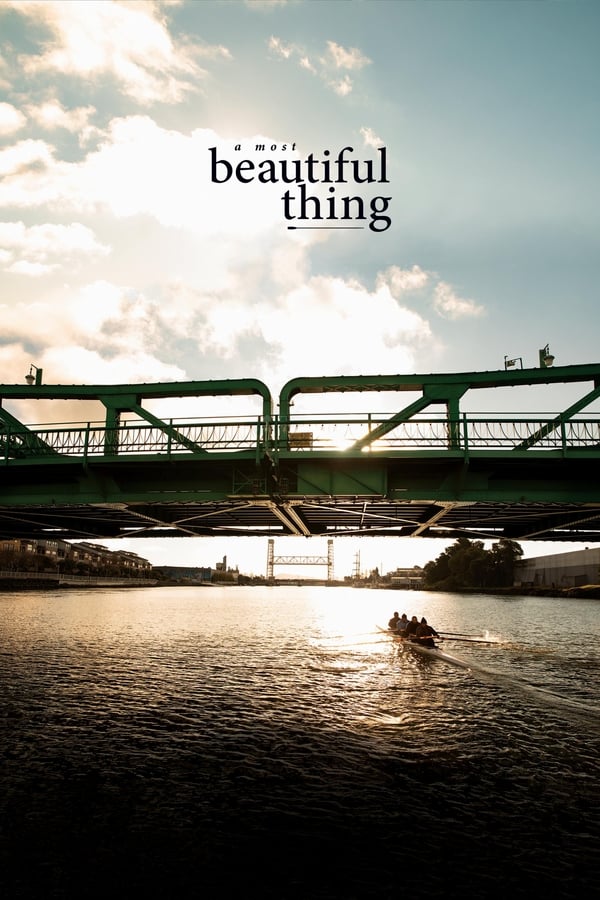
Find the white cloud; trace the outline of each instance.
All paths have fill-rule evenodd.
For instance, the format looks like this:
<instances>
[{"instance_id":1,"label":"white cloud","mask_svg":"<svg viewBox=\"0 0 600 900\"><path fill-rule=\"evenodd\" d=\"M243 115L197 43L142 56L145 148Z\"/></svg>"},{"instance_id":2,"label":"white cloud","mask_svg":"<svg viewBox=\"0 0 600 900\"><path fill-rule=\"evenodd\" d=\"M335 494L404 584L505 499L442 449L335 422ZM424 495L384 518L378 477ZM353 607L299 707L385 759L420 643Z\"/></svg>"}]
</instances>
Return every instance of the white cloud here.
<instances>
[{"instance_id":1,"label":"white cloud","mask_svg":"<svg viewBox=\"0 0 600 900\"><path fill-rule=\"evenodd\" d=\"M378 274L376 282L378 288L386 287L396 299L406 301L406 295L422 291L426 288L431 288L426 295L431 301L434 309L442 318L453 320L470 317L477 317L484 314L484 308L472 300L459 297L451 285L447 282L438 280L415 263L411 269L402 269L397 266L392 266ZM431 285L434 280L436 285Z\"/></svg>"},{"instance_id":2,"label":"white cloud","mask_svg":"<svg viewBox=\"0 0 600 900\"><path fill-rule=\"evenodd\" d=\"M233 176L225 183L212 183L210 148L216 147L216 157L235 166L243 159L251 159L257 164L272 153L254 150L257 144L271 145L271 140L259 134L240 139L243 151L235 151L235 141L224 141L213 130L199 129L188 135L160 128L150 117L134 116L112 121L99 146L79 162L56 161L53 147L43 141L24 141L0 152L0 173L6 176L0 184L0 206L25 209L45 207L62 212L89 212L105 210L120 218L147 215L166 227L187 229L197 235L227 234L229 240L252 234L254 241L271 228L284 229L282 185L261 183L256 179L251 183L242 184ZM224 163L219 163L217 178L224 179L228 170ZM288 151L285 156L297 157L297 153Z\"/></svg>"},{"instance_id":3,"label":"white cloud","mask_svg":"<svg viewBox=\"0 0 600 900\"><path fill-rule=\"evenodd\" d=\"M79 133L86 130L89 126L89 120L95 112L94 106L78 107L66 110L58 100L52 100L37 106L30 106L26 108L28 116L43 129L47 130L64 129L73 133Z\"/></svg>"},{"instance_id":4,"label":"white cloud","mask_svg":"<svg viewBox=\"0 0 600 900\"><path fill-rule=\"evenodd\" d=\"M66 343L38 352L34 357L35 365L42 370L42 383L47 384L121 384L181 381L184 377L184 371L175 364L162 363L152 355L131 347L128 351L107 357L96 349ZM104 422L106 411L99 402L73 401L20 400L11 402L11 412L26 423L71 422ZM23 381L32 360L31 353L19 342L0 344L0 368L5 383L18 383Z\"/></svg>"},{"instance_id":5,"label":"white cloud","mask_svg":"<svg viewBox=\"0 0 600 900\"><path fill-rule=\"evenodd\" d=\"M229 53L225 47L195 45L189 42L177 44L170 36L161 5L148 2L123 3L88 0L84 3L59 0L6 0L5 5L34 21L37 26L45 25L51 36L38 54L20 57L21 66L27 72L54 72L88 78L97 75L112 75L123 91L142 103L167 102L180 102L187 93L198 89L198 81L207 74L198 64L197 58L229 58Z\"/></svg>"},{"instance_id":6,"label":"white cloud","mask_svg":"<svg viewBox=\"0 0 600 900\"><path fill-rule=\"evenodd\" d=\"M266 12L272 10L273 8L286 6L291 0L245 0L245 4L250 9L262 12Z\"/></svg>"},{"instance_id":7,"label":"white cloud","mask_svg":"<svg viewBox=\"0 0 600 900\"><path fill-rule=\"evenodd\" d=\"M63 378L74 379L74 383L101 384L119 384L180 381L184 379L184 372L177 364L161 363L153 354L141 351L136 347L131 348L129 353L123 352L107 358L95 350L73 346L66 348L52 348L45 353L43 358L45 370L53 381Z\"/></svg>"},{"instance_id":8,"label":"white cloud","mask_svg":"<svg viewBox=\"0 0 600 900\"><path fill-rule=\"evenodd\" d=\"M34 278L38 278L55 270L59 267L57 263L37 263L26 260L17 260L5 266L6 271L12 274L16 274Z\"/></svg>"},{"instance_id":9,"label":"white cloud","mask_svg":"<svg viewBox=\"0 0 600 900\"><path fill-rule=\"evenodd\" d=\"M5 148L0 151L0 174L3 178L18 177L31 170L39 171L48 168L53 162L54 152L52 147L42 140L27 139Z\"/></svg>"},{"instance_id":10,"label":"white cloud","mask_svg":"<svg viewBox=\"0 0 600 900\"><path fill-rule=\"evenodd\" d=\"M0 243L4 252L1 262L9 272L37 277L51 271L79 261L106 255L110 249L99 243L91 230L80 223L73 223L69 225L45 224L27 227L23 222L0 222Z\"/></svg>"},{"instance_id":11,"label":"white cloud","mask_svg":"<svg viewBox=\"0 0 600 900\"><path fill-rule=\"evenodd\" d=\"M434 307L441 317L453 320L469 317L476 317L484 314L484 308L473 301L469 299L464 299L457 296L452 286L445 282L441 281L437 285L434 292Z\"/></svg>"},{"instance_id":12,"label":"white cloud","mask_svg":"<svg viewBox=\"0 0 600 900\"><path fill-rule=\"evenodd\" d=\"M7 135L15 133L25 126L26 122L25 116L11 104L6 102L0 102L0 135Z\"/></svg>"},{"instance_id":13,"label":"white cloud","mask_svg":"<svg viewBox=\"0 0 600 900\"><path fill-rule=\"evenodd\" d=\"M278 383L279 387L287 380L301 373L307 375L356 374L358 358L361 372L397 372L414 367L417 348L431 339L429 324L418 314L399 306L384 284L371 293L359 282L322 276L312 278L280 296L276 305L267 309L259 307L255 310L255 327L259 329L266 343L277 352L277 360L269 359L265 368Z\"/></svg>"},{"instance_id":14,"label":"white cloud","mask_svg":"<svg viewBox=\"0 0 600 900\"><path fill-rule=\"evenodd\" d=\"M63 287L60 296L48 295L47 299L0 306L0 330L6 340L34 344L44 347L55 346L60 352L71 345L86 346L91 343L97 348L110 349L105 340L102 329L107 321L119 312L120 291L104 283L102 287L93 284L79 291L72 292Z\"/></svg>"},{"instance_id":15,"label":"white cloud","mask_svg":"<svg viewBox=\"0 0 600 900\"><path fill-rule=\"evenodd\" d=\"M335 80L328 80L329 85L335 93L341 96L347 96L353 90L353 84L349 76L345 76L344 78Z\"/></svg>"},{"instance_id":16,"label":"white cloud","mask_svg":"<svg viewBox=\"0 0 600 900\"><path fill-rule=\"evenodd\" d=\"M360 127L360 133L363 138L364 144L371 147L376 148L383 146L385 142L379 137L376 134L371 128L365 127Z\"/></svg>"},{"instance_id":17,"label":"white cloud","mask_svg":"<svg viewBox=\"0 0 600 900\"><path fill-rule=\"evenodd\" d=\"M105 280L72 290L65 285L42 301L0 307L0 331L12 346L35 348L35 362L46 372L46 380L60 383L151 380L184 380L188 378L246 377L250 374L265 381L275 395L292 376L356 374L358 358L362 373L382 373L415 370L418 351L433 343L429 325L420 315L401 306L383 281L371 292L358 281L323 276L306 278L300 249L296 248L297 266L286 282L272 267L269 253L255 272L242 266L221 291L210 293L185 284L164 285L160 299ZM22 349L17 362L23 367L31 361Z\"/></svg>"},{"instance_id":18,"label":"white cloud","mask_svg":"<svg viewBox=\"0 0 600 900\"><path fill-rule=\"evenodd\" d=\"M138 256L149 254L142 277L125 286L106 280L81 287L66 285L45 298L45 302L0 310L0 330L12 343L40 348L35 362L52 371L52 381L147 380L252 376L263 379L275 394L288 379L300 375L354 374L357 370L383 373L415 370L418 352L434 343L427 320L404 305L404 296L427 285L429 276L418 265L406 270L393 266L380 274L372 291L356 280L310 275L308 249L312 243L329 239L324 232L287 232L282 210L282 184L210 183L210 147L218 147L217 156L234 165L243 158L257 162L277 154L255 150L257 143L269 147L273 140L259 134L224 142L216 132L201 128L189 134L163 129L147 116L114 119L93 150L78 161L56 160L54 148L42 141L21 142L0 155L0 165L8 175L0 186L0 203L71 211L101 211L121 218L146 216L175 235L180 231L198 255L196 270L187 262L183 275L138 247ZM5 249L14 255L8 262L33 274L35 267L58 265L70 257L90 258L107 251L83 225L26 227L23 223L4 223Z\"/></svg>"},{"instance_id":19,"label":"white cloud","mask_svg":"<svg viewBox=\"0 0 600 900\"><path fill-rule=\"evenodd\" d=\"M362 54L361 51L356 48L347 49L332 41L327 41L327 51L325 59L325 64L338 69L357 70L371 63L370 59Z\"/></svg>"},{"instance_id":20,"label":"white cloud","mask_svg":"<svg viewBox=\"0 0 600 900\"><path fill-rule=\"evenodd\" d=\"M408 270L404 270L397 266L393 266L378 275L377 282L378 286L386 285L389 289L395 298L401 298L404 293L421 290L428 284L430 279L428 274L417 265Z\"/></svg>"},{"instance_id":21,"label":"white cloud","mask_svg":"<svg viewBox=\"0 0 600 900\"><path fill-rule=\"evenodd\" d=\"M299 48L293 44L285 44L280 38L273 36L269 37L268 45L269 49L273 50L275 54L285 59L289 59L293 55L299 53Z\"/></svg>"},{"instance_id":22,"label":"white cloud","mask_svg":"<svg viewBox=\"0 0 600 900\"><path fill-rule=\"evenodd\" d=\"M287 61L295 60L300 67L316 75L336 93L340 96L346 96L353 91L353 82L348 73L358 71L372 61L356 48L345 48L333 41L327 41L326 51L321 55L311 58L311 54L301 45L294 43L284 43L279 37L271 36L268 42L268 48L281 58Z\"/></svg>"},{"instance_id":23,"label":"white cloud","mask_svg":"<svg viewBox=\"0 0 600 900\"><path fill-rule=\"evenodd\" d=\"M44 372L44 383L66 384L125 383L186 380L186 370L176 362L161 358L160 330L162 323L152 304L128 290L108 282L96 282L73 292L65 287L58 293L43 301L0 306L0 331L4 340L0 348L0 367L5 371L25 374L32 359ZM49 409L42 417L42 410L25 406L28 421L56 421ZM72 415L82 417L87 413L74 405ZM6 382L22 380L19 376L3 377ZM60 416L67 417L66 407Z\"/></svg>"},{"instance_id":24,"label":"white cloud","mask_svg":"<svg viewBox=\"0 0 600 900\"><path fill-rule=\"evenodd\" d=\"M305 69L311 73L316 74L317 70L316 69L307 56L301 56L299 63L300 67Z\"/></svg>"}]
</instances>

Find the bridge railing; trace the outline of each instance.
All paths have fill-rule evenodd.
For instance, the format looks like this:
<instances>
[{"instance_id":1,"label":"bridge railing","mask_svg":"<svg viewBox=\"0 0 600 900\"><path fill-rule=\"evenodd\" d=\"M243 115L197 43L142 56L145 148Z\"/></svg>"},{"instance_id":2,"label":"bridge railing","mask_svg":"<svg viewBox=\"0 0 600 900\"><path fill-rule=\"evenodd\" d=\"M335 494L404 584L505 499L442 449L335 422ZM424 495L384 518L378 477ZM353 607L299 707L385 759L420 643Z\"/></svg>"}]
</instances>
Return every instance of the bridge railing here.
<instances>
[{"instance_id":1,"label":"bridge railing","mask_svg":"<svg viewBox=\"0 0 600 900\"><path fill-rule=\"evenodd\" d=\"M600 449L600 419L574 419L558 423L555 418L524 418L520 419L471 417L466 414L459 421L442 418L414 418L393 425L382 435L369 439L370 433L377 431L389 421L385 416L372 416L338 419L303 417L286 423L285 429L279 428L279 448L291 451L327 451L360 449L373 452L457 450L464 452L483 450L493 451L534 449L539 450L566 450L578 448Z\"/></svg>"},{"instance_id":2,"label":"bridge railing","mask_svg":"<svg viewBox=\"0 0 600 900\"><path fill-rule=\"evenodd\" d=\"M233 420L182 422L171 420L163 428L139 422L122 422L116 427L108 427L99 423L73 424L60 427L34 426L27 430L6 428L0 430L0 447L4 460L49 457L87 458L121 456L136 454L173 456L194 453L227 453L243 451L258 451L265 447L266 429L262 419L249 420Z\"/></svg>"},{"instance_id":3,"label":"bridge railing","mask_svg":"<svg viewBox=\"0 0 600 900\"><path fill-rule=\"evenodd\" d=\"M355 451L378 453L413 452L456 452L535 450L548 451L582 449L600 450L600 419L573 419L557 422L555 418L541 417L513 419L464 415L457 421L442 418L415 418L391 425L382 435L380 429L390 421L383 415L366 414L354 416L297 417L282 424L277 418L268 426L261 418L183 422L169 420L163 428L145 423L127 421L110 428L98 423L72 424L59 427L33 426L26 430L7 427L0 430L0 458L6 462L44 458L81 459L138 455L163 455L167 457L245 452L299 453ZM377 429L377 436L370 440L369 435Z\"/></svg>"}]
</instances>

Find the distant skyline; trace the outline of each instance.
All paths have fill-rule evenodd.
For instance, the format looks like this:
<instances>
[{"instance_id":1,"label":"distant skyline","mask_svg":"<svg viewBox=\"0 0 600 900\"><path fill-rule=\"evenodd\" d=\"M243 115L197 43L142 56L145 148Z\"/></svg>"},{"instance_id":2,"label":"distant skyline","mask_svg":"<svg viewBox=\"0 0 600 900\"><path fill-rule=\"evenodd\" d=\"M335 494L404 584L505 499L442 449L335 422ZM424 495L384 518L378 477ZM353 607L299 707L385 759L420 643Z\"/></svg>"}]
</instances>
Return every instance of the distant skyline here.
<instances>
[{"instance_id":1,"label":"distant skyline","mask_svg":"<svg viewBox=\"0 0 600 900\"><path fill-rule=\"evenodd\" d=\"M359 0L344 2L289 0L206 2L0 1L0 382L21 382L31 363L43 369L45 383L117 383L259 377L275 395L289 378L316 375L502 370L506 355L537 367L539 349L549 344L559 366L598 360L600 73L597 50L600 5L582 0L499 2ZM323 182L310 188L339 218L316 224L365 225L359 230L290 230L299 207L284 204L285 191L298 197L300 185L211 179L211 150L231 161L332 159L345 147L376 168L385 147L386 183L358 185ZM267 539L179 539L170 541L122 541L118 543L157 564L210 565L225 555L244 572L265 572ZM425 563L440 554L446 541L336 538L336 576L351 574L357 551L365 570ZM492 403L517 411L557 411L570 403L571 388L500 391L473 399L483 408ZM389 228L373 232L366 221L343 220L343 197L389 197ZM54 411L40 403L18 401L13 412L27 422L53 421ZM281 538L287 555L323 552L327 539ZM527 557L581 546L528 543ZM183 405L175 415L202 415L204 410Z\"/></svg>"}]
</instances>

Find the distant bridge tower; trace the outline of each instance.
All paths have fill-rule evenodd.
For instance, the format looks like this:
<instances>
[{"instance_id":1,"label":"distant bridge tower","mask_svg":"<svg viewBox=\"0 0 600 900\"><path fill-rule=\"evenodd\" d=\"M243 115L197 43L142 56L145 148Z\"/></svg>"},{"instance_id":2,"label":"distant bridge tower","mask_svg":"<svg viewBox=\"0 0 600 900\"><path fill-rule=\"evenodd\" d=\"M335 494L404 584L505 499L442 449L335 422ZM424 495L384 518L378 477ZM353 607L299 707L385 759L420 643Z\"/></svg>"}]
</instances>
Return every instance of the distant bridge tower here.
<instances>
[{"instance_id":1,"label":"distant bridge tower","mask_svg":"<svg viewBox=\"0 0 600 900\"><path fill-rule=\"evenodd\" d=\"M354 558L353 580L357 581L360 580L360 551L357 551Z\"/></svg>"},{"instance_id":2,"label":"distant bridge tower","mask_svg":"<svg viewBox=\"0 0 600 900\"><path fill-rule=\"evenodd\" d=\"M334 558L333 539L328 540L327 556L287 556L275 555L274 539L268 539L267 572L266 574L267 580L274 581L274 565L296 565L327 566L327 581L333 581L334 577Z\"/></svg>"}]
</instances>

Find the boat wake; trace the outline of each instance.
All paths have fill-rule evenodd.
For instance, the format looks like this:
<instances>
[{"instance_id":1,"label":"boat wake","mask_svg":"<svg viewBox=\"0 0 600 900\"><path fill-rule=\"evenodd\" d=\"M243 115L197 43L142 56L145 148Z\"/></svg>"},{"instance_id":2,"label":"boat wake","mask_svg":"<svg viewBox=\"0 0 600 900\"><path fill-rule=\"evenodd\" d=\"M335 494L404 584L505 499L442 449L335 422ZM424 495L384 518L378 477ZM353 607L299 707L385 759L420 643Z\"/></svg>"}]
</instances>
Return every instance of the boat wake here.
<instances>
[{"instance_id":1,"label":"boat wake","mask_svg":"<svg viewBox=\"0 0 600 900\"><path fill-rule=\"evenodd\" d=\"M576 712L585 715L589 722L590 716L600 727L600 708L585 701L569 698L548 689L531 684L502 671L482 665L477 662L469 661L469 668L472 672L498 685L520 691L538 699L558 710Z\"/></svg>"},{"instance_id":2,"label":"boat wake","mask_svg":"<svg viewBox=\"0 0 600 900\"><path fill-rule=\"evenodd\" d=\"M575 713L585 716L588 723L600 726L600 708L588 702L563 696L550 689L531 684L518 678L511 674L482 664L472 659L464 659L447 654L439 649L429 650L419 647L415 647L407 642L400 642L404 644L403 651L409 652L414 649L421 653L462 667L469 670L473 675L502 687L521 692L537 699L559 711ZM386 631L390 634L389 630L377 626L380 632Z\"/></svg>"}]
</instances>

